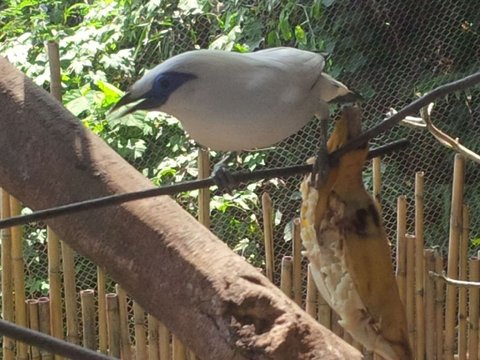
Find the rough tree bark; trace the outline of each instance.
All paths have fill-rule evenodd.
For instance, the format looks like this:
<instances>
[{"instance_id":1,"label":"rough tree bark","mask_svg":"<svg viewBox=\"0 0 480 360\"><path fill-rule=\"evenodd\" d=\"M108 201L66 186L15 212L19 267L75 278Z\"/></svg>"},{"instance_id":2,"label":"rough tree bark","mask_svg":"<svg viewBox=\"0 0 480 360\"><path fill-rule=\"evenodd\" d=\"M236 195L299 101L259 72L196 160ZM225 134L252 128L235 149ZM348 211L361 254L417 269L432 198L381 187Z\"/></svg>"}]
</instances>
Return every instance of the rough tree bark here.
<instances>
[{"instance_id":1,"label":"rough tree bark","mask_svg":"<svg viewBox=\"0 0 480 360\"><path fill-rule=\"evenodd\" d=\"M238 256L168 197L158 197L107 208L59 217L47 222L60 237L76 250L107 270L146 310L158 318L203 359L361 359L359 352L318 324L253 268ZM4 59L0 59L0 185L30 208L39 209L121 192L134 191L151 187L151 183L69 113L50 95L36 86Z\"/></svg>"}]
</instances>

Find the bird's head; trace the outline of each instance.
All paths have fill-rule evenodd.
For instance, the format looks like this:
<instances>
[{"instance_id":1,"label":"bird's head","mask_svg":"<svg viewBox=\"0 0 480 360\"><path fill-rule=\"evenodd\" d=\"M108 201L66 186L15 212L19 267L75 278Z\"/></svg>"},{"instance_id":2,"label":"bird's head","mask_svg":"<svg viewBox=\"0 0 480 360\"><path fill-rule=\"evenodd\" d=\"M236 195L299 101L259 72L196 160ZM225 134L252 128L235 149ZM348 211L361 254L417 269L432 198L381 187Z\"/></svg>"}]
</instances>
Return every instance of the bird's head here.
<instances>
[{"instance_id":1,"label":"bird's head","mask_svg":"<svg viewBox=\"0 0 480 360\"><path fill-rule=\"evenodd\" d=\"M176 56L166 61L147 72L141 79L134 83L126 94L112 107L111 112L118 110L121 107L129 104L136 103L122 112L117 116L123 116L131 113L137 110L162 110L162 106L167 103L170 96L178 89L188 82L198 78L189 68L188 63L180 56Z\"/></svg>"}]
</instances>

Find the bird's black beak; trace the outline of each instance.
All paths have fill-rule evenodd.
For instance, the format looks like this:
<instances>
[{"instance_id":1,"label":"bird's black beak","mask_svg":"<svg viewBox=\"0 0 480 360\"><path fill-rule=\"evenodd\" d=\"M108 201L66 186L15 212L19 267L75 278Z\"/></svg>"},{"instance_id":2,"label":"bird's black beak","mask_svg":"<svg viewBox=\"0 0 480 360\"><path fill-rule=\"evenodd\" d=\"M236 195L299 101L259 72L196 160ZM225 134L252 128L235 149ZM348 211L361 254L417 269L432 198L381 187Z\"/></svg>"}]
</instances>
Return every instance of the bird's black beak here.
<instances>
[{"instance_id":1,"label":"bird's black beak","mask_svg":"<svg viewBox=\"0 0 480 360\"><path fill-rule=\"evenodd\" d=\"M160 107L165 101L160 100L157 98L149 98L151 97L143 98L134 98L129 91L110 109L109 113L113 113L119 109L123 106L136 102L133 106L127 108L120 112L116 117L121 117L132 113L138 110L151 110Z\"/></svg>"},{"instance_id":2,"label":"bird's black beak","mask_svg":"<svg viewBox=\"0 0 480 360\"><path fill-rule=\"evenodd\" d=\"M109 111L111 113L116 111L121 107L128 104L129 104L136 100L134 98L133 100L131 93L127 92Z\"/></svg>"}]
</instances>

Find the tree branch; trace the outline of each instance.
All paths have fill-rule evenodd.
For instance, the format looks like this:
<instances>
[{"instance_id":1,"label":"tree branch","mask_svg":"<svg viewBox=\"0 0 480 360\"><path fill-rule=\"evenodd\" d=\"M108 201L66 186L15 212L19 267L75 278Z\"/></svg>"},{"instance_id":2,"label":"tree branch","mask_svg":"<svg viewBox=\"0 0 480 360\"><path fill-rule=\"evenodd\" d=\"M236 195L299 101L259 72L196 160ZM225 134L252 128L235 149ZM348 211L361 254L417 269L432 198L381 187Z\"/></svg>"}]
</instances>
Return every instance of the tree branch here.
<instances>
[{"instance_id":1,"label":"tree branch","mask_svg":"<svg viewBox=\"0 0 480 360\"><path fill-rule=\"evenodd\" d=\"M332 158L336 160L349 151L354 149L369 141L371 139L390 129L409 115L413 115L418 113L422 107L426 106L436 99L444 96L452 92L462 90L480 83L480 71L471 75L444 85L440 86L404 107L397 113L382 121L382 122L366 131L360 136L347 144L343 147L332 153Z\"/></svg>"},{"instance_id":2,"label":"tree branch","mask_svg":"<svg viewBox=\"0 0 480 360\"><path fill-rule=\"evenodd\" d=\"M119 206L81 212L73 216L62 216L48 221L48 225L72 248L105 269L146 311L160 320L192 350L202 359L220 360L273 359L361 359L361 353L320 325L242 258L235 254L223 243L167 195L133 202ZM29 207L38 209L116 194L151 189L151 182L124 160L97 136L87 129L58 102L14 68L4 59L0 59L0 183L3 188Z\"/></svg>"},{"instance_id":3,"label":"tree branch","mask_svg":"<svg viewBox=\"0 0 480 360\"><path fill-rule=\"evenodd\" d=\"M429 271L429 276L445 282L450 285L461 287L465 287L472 288L480 287L480 282L474 282L459 280L454 279L447 277L445 272L443 270L442 274L439 274L432 271Z\"/></svg>"},{"instance_id":4,"label":"tree branch","mask_svg":"<svg viewBox=\"0 0 480 360\"><path fill-rule=\"evenodd\" d=\"M477 163L480 163L480 156L473 151L469 149L461 144L458 138L455 139L450 136L442 131L434 125L431 119L430 111L425 107L420 110L422 118L425 123L428 130L442 145L453 150L467 158Z\"/></svg>"}]
</instances>

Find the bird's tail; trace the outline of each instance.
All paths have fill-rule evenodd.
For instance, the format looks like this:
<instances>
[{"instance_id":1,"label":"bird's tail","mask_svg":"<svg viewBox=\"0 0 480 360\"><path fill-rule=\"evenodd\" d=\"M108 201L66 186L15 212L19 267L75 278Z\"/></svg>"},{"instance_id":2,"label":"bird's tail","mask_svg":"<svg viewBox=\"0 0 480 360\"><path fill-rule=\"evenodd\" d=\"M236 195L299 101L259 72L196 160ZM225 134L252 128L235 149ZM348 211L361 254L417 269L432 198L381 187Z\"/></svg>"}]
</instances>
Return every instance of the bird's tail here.
<instances>
[{"instance_id":1,"label":"bird's tail","mask_svg":"<svg viewBox=\"0 0 480 360\"><path fill-rule=\"evenodd\" d=\"M362 97L357 93L349 89L347 86L325 73L322 73L319 82L322 100L330 104L336 104L353 103L362 100Z\"/></svg>"}]
</instances>

